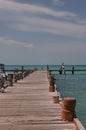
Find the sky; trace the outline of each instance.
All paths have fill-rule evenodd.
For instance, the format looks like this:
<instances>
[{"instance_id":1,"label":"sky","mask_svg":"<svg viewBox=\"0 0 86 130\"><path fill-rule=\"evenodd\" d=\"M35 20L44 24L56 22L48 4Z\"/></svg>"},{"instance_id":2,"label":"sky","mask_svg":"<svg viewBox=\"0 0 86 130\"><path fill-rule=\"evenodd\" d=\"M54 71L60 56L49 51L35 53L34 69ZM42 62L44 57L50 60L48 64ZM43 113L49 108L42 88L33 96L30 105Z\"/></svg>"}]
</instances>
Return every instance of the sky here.
<instances>
[{"instance_id":1,"label":"sky","mask_svg":"<svg viewBox=\"0 0 86 130\"><path fill-rule=\"evenodd\" d=\"M86 0L0 0L0 63L3 63L7 65L15 65L13 64L20 65L37 65L56 64L54 65L60 64L64 61L64 64L86 64Z\"/></svg>"}]
</instances>

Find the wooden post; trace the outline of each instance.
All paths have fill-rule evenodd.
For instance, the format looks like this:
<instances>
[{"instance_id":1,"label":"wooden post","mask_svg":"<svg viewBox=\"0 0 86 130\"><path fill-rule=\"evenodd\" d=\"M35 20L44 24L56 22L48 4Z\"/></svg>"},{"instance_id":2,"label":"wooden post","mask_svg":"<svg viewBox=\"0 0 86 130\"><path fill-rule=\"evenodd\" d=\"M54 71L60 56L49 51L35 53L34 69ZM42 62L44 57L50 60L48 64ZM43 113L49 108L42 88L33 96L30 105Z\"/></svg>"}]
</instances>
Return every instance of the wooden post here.
<instances>
[{"instance_id":1,"label":"wooden post","mask_svg":"<svg viewBox=\"0 0 86 130\"><path fill-rule=\"evenodd\" d=\"M9 76L7 78L7 85L9 86L13 86L13 83L12 78L13 77Z\"/></svg>"},{"instance_id":2,"label":"wooden post","mask_svg":"<svg viewBox=\"0 0 86 130\"><path fill-rule=\"evenodd\" d=\"M17 82L17 74L13 74L13 80L16 84Z\"/></svg>"},{"instance_id":3,"label":"wooden post","mask_svg":"<svg viewBox=\"0 0 86 130\"><path fill-rule=\"evenodd\" d=\"M59 103L59 96L57 92L55 92L53 96L53 99L54 103Z\"/></svg>"},{"instance_id":4,"label":"wooden post","mask_svg":"<svg viewBox=\"0 0 86 130\"><path fill-rule=\"evenodd\" d=\"M52 76L51 77L49 80L49 92L55 92L55 82Z\"/></svg>"},{"instance_id":5,"label":"wooden post","mask_svg":"<svg viewBox=\"0 0 86 130\"><path fill-rule=\"evenodd\" d=\"M74 65L72 68L72 74L74 74Z\"/></svg>"},{"instance_id":6,"label":"wooden post","mask_svg":"<svg viewBox=\"0 0 86 130\"><path fill-rule=\"evenodd\" d=\"M76 99L74 98L64 98L63 102L62 111L62 119L64 120L73 121L73 119L75 116L75 111Z\"/></svg>"},{"instance_id":7,"label":"wooden post","mask_svg":"<svg viewBox=\"0 0 86 130\"><path fill-rule=\"evenodd\" d=\"M4 92L4 80L2 75L0 73L0 90L3 94Z\"/></svg>"}]
</instances>

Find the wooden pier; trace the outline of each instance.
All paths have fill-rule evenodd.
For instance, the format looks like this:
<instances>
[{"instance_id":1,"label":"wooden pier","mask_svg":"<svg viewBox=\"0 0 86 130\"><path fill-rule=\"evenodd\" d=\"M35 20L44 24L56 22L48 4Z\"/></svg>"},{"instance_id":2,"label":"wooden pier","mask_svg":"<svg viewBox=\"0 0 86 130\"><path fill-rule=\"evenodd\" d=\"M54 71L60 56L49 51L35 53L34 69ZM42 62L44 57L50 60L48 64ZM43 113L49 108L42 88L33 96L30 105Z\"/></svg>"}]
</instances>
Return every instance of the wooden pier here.
<instances>
[{"instance_id":1,"label":"wooden pier","mask_svg":"<svg viewBox=\"0 0 86 130\"><path fill-rule=\"evenodd\" d=\"M16 83L11 87L8 87L5 91L5 93L0 93L0 130L77 130L76 125L73 123L75 122L62 121L61 116L61 108L60 104L54 104L53 101L52 94L54 93L51 93L48 91L49 85L46 71L40 70L41 71L36 71L32 73L28 76L22 80L22 79Z\"/></svg>"}]
</instances>

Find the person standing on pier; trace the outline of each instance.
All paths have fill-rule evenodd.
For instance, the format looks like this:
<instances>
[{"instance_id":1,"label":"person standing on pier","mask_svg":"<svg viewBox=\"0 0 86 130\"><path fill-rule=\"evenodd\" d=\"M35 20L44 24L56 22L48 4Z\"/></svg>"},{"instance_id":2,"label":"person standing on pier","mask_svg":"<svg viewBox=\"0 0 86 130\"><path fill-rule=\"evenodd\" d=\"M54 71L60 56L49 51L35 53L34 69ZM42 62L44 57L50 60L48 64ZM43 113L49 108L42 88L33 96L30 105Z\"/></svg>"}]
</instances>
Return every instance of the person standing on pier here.
<instances>
[{"instance_id":1,"label":"person standing on pier","mask_svg":"<svg viewBox=\"0 0 86 130\"><path fill-rule=\"evenodd\" d=\"M62 66L62 71L64 71L64 63L62 63L61 68Z\"/></svg>"},{"instance_id":2,"label":"person standing on pier","mask_svg":"<svg viewBox=\"0 0 86 130\"><path fill-rule=\"evenodd\" d=\"M63 72L66 77L66 71L64 67L64 63L62 63L59 71L61 75L62 73Z\"/></svg>"}]
</instances>

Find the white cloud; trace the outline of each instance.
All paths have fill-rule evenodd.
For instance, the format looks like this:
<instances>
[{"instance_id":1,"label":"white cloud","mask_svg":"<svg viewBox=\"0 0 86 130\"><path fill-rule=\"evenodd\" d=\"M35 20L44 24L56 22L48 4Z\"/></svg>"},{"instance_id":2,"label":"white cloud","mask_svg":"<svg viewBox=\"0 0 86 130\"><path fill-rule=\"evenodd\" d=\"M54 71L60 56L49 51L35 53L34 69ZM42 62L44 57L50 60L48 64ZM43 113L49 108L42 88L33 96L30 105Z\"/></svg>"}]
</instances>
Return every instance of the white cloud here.
<instances>
[{"instance_id":1,"label":"white cloud","mask_svg":"<svg viewBox=\"0 0 86 130\"><path fill-rule=\"evenodd\" d=\"M42 14L49 15L55 17L73 17L77 16L73 13L66 11L57 11L50 9L46 7L39 6L30 4L24 4L16 2L5 0L0 0L0 8L8 11L16 11L14 12L18 11L21 12L25 12L25 11L29 13L29 12L31 13L35 13L39 14L37 13Z\"/></svg>"},{"instance_id":2,"label":"white cloud","mask_svg":"<svg viewBox=\"0 0 86 130\"><path fill-rule=\"evenodd\" d=\"M24 4L16 2L5 0L0 0L0 19L7 21L5 24L7 26L11 27L11 28L23 31L34 32L45 32L55 34L57 35L77 37L86 37L86 25L84 24L79 24L81 20L80 18L78 22L78 16L75 14L70 12L64 11L55 11L51 9L48 8L35 5L28 4ZM50 18L49 20L46 18L41 18L37 17L40 15L33 17L35 16L31 14L44 14L52 16L56 18L56 19L51 20ZM78 24L72 23L73 22L64 21L64 18L68 18L66 17L75 18ZM57 19L58 17L63 19L63 21ZM27 12L27 16L26 14L25 12Z\"/></svg>"},{"instance_id":3,"label":"white cloud","mask_svg":"<svg viewBox=\"0 0 86 130\"><path fill-rule=\"evenodd\" d=\"M30 17L30 18L23 16L25 17L19 17L19 20L22 22L14 24L10 24L9 27L11 26L19 30L30 32L46 32L58 35L68 36L77 37L83 38L81 37L86 37L86 27L85 25L81 25L72 23L59 21L51 20L40 18Z\"/></svg>"},{"instance_id":4,"label":"white cloud","mask_svg":"<svg viewBox=\"0 0 86 130\"><path fill-rule=\"evenodd\" d=\"M16 41L17 40L12 40L5 37L0 37L0 44L5 44L11 46L21 46L22 47L31 48L33 45L29 43Z\"/></svg>"}]
</instances>

